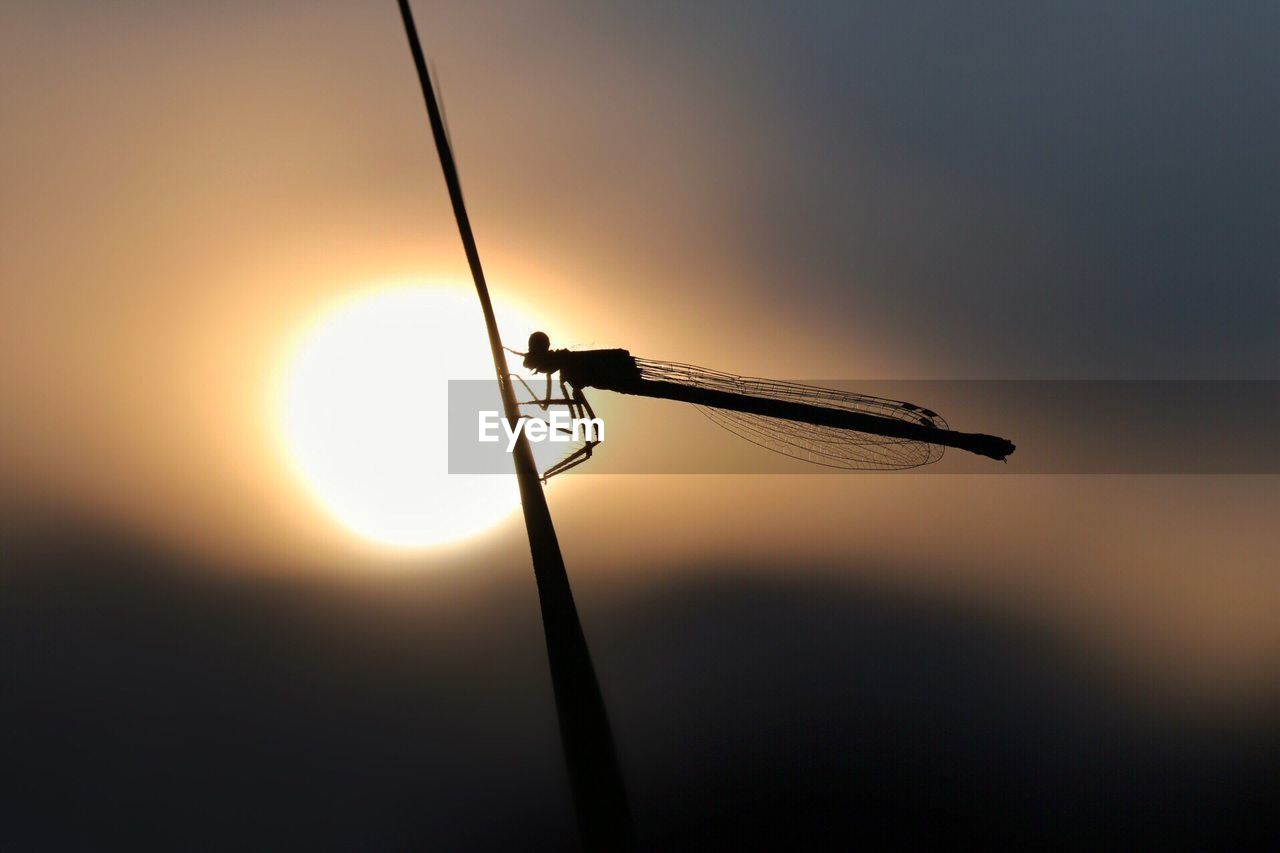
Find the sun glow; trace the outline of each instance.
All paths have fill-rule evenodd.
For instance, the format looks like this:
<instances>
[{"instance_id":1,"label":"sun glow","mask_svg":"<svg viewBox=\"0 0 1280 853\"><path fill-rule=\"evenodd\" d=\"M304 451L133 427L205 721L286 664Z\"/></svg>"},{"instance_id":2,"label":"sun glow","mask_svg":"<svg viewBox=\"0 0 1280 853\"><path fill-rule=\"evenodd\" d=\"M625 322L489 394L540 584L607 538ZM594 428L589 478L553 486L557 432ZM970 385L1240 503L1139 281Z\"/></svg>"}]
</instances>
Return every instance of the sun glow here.
<instances>
[{"instance_id":1,"label":"sun glow","mask_svg":"<svg viewBox=\"0 0 1280 853\"><path fill-rule=\"evenodd\" d=\"M428 546L461 540L496 525L520 505L514 476L449 476L447 461L447 384L449 379L492 379L494 373L475 292L459 287L395 284L365 289L323 312L299 337L286 356L274 396L277 430L292 468L329 515L354 534L379 543L402 547ZM522 315L500 305L495 307L506 341L521 344L532 326Z\"/></svg>"}]
</instances>

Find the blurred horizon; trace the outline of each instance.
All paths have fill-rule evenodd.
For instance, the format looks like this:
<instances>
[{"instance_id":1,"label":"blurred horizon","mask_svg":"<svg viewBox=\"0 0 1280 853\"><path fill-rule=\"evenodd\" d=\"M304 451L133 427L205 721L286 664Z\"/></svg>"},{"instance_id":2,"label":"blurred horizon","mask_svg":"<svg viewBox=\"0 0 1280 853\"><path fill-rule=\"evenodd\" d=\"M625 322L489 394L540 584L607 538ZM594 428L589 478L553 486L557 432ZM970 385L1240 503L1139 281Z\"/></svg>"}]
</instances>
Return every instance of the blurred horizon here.
<instances>
[{"instance_id":1,"label":"blurred horizon","mask_svg":"<svg viewBox=\"0 0 1280 853\"><path fill-rule=\"evenodd\" d=\"M464 579L448 573L379 573L271 577L234 572L104 528L61 521L53 539L37 527L0 532L8 559L0 602L0 640L12 650L3 669L10 699L0 711L15 813L0 837L17 846L230 845L267 849L300 843L326 849L431 845L551 850L573 847L573 820L556 731L534 591L527 566L476 560ZM1276 695L1263 693L1243 702L1189 702L1184 685L1120 666L1114 656L1038 624L1027 613L977 600L895 590L878 570L855 576L793 563L795 577L729 560L684 563L657 577L574 573L575 589L607 699L643 849L696 849L723 842L749 849L823 845L854 836L873 846L1264 846L1275 834Z\"/></svg>"},{"instance_id":2,"label":"blurred horizon","mask_svg":"<svg viewBox=\"0 0 1280 853\"><path fill-rule=\"evenodd\" d=\"M151 702L154 671L185 683L154 740L138 729L139 776L120 788L144 795L168 748L217 765L217 786L189 781L193 815L235 786L236 770L187 742L219 738L217 695L246 734L232 752L257 769L308 766L309 749L343 751L332 773L395 777L342 831L386 821L416 841L447 837L441 823L412 829L417 771L399 773L397 737L456 693L499 717L529 712L537 730L503 731L528 764L496 800L529 832L567 833L526 541L518 512L466 541L402 551L353 537L291 469L276 421L278 377L294 343L334 304L402 283L472 292L394 3L309 2L192 4L13 0L0 7L0 405L0 528L6 675L31 687L10 722L44 732L22 759L37 798L74 772L75 750L57 746L60 719L110 768L109 733ZM609 5L446 1L413 5L437 77L479 247L498 311L545 329L557 347L613 347L746 375L914 380L1280 380L1280 50L1280 5L1265 3L863 3ZM1201 839L1244 824L1274 782L1280 645L1280 492L1275 475L925 475L899 476L596 476L553 479L547 495L624 749L637 763L640 811L689 831L705 780L712 826L728 827L736 805L785 801L812 846L857 833L839 814L847 796L872 820L877 793L848 781L866 754L890 799L956 809L932 829L993 843L1071 822L1091 844L1124 835L1125 814L1142 814L1136 838L1177 837L1175 815L1208 786ZM618 431L617 459L688 458L721 439L696 412L644 402ZM447 364L424 365L420 397L444 405L447 378L486 353L478 305L473 333ZM441 803L483 796L462 752L427 738L407 762L440 759L468 781ZM943 412L956 428L1002 434L1020 423L974 404ZM277 756L271 741L309 701L332 708ZM1008 435L1032 461L1056 435L1048 428ZM169 641L189 617L198 635L191 671ZM244 646L234 636L242 599L261 620ZM241 691L279 683L261 720ZM1008 692L1045 727L991 709ZM1169 441L1191 470L1215 449ZM1247 433L1275 415L1229 410ZM392 711L398 684L414 686L412 710ZM526 783L553 817L519 804ZM485 665L526 679L492 687ZM490 594L512 621L484 621ZM876 825L921 818L887 808ZM350 668L325 669L352 641ZM1027 790L1008 822L994 812ZM198 604L212 577L216 608ZM1037 788L1037 760L1056 770ZM91 717L102 701L116 723Z\"/></svg>"}]
</instances>

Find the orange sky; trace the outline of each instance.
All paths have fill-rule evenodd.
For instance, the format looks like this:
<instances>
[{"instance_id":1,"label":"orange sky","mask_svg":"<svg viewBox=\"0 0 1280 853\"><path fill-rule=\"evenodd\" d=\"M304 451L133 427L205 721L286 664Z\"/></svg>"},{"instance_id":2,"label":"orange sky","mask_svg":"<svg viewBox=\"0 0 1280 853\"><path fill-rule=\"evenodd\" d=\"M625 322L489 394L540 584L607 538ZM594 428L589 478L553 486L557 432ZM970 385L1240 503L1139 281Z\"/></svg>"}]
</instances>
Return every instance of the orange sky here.
<instances>
[{"instance_id":1,"label":"orange sky","mask_svg":"<svg viewBox=\"0 0 1280 853\"><path fill-rule=\"evenodd\" d=\"M248 6L194 14L87 7L73 15L37 4L16 4L0 25L4 253L0 253L0 391L7 413L0 454L8 503L85 509L177 545L271 571L406 562L351 540L318 512L285 470L262 411L271 371L286 341L327 299L372 282L411 275L466 283L466 274L396 16L332 3L302 17ZM541 38L526 38L528 22L448 5L437 13L448 39L423 33L439 68L454 147L493 292L550 321L557 344L608 346L750 374L809 376L939 377L976 376L974 362L955 363L944 342L897 335L864 314L832 309L825 296L753 266L741 235L739 177L766 167L774 145L800 129L754 104L749 85L732 85L685 53L658 64L569 12L539 19ZM1164 671L1265 691L1279 662L1275 477L631 477L578 477L549 489L571 572L593 576L653 575L700 561L786 570L795 561L837 572L886 571L883 582L1033 614L1087 645L1100 640ZM416 555L412 570L450 571L482 559L526 560L520 526L512 519L483 543ZM872 294L894 285L870 275L843 285ZM1020 364L987 365L988 377L1026 375ZM851 148L849 161L878 155Z\"/></svg>"}]
</instances>

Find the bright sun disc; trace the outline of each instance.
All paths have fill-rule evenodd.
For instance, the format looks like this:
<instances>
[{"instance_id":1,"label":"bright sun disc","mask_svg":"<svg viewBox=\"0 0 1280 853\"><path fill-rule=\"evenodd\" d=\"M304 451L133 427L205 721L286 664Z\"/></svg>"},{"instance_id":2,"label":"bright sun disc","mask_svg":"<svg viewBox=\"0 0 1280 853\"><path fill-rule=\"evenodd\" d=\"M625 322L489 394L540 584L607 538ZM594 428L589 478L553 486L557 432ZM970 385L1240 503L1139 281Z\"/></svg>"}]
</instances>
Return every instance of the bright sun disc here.
<instances>
[{"instance_id":1,"label":"bright sun disc","mask_svg":"<svg viewBox=\"0 0 1280 853\"><path fill-rule=\"evenodd\" d=\"M331 308L304 332L287 359L277 398L277 424L291 465L322 506L349 531L380 543L404 547L427 546L462 539L496 525L520 504L514 476L449 476L447 454L447 384L450 379L493 379L493 367L475 294L459 288L402 285L368 290ZM518 330L530 328L522 318L500 309L498 316Z\"/></svg>"}]
</instances>

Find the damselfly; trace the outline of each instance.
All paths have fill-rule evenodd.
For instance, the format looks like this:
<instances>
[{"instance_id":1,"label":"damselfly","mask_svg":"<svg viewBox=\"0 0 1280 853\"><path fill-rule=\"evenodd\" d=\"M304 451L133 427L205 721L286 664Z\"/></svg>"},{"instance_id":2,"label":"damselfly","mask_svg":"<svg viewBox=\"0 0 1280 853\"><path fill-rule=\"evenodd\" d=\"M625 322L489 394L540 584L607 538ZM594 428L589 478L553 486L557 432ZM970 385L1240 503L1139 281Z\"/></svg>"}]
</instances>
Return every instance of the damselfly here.
<instances>
[{"instance_id":1,"label":"damselfly","mask_svg":"<svg viewBox=\"0 0 1280 853\"><path fill-rule=\"evenodd\" d=\"M948 446L1003 462L1016 446L1007 439L985 434L954 431L937 412L908 402L788 382L739 376L689 365L634 357L625 349L584 350L551 349L548 335L537 331L529 337L528 351L522 354L524 367L547 376L546 394L540 399L522 378L516 377L534 399L520 403L546 409L553 405L566 405L574 417L596 417L582 389L589 388L693 403L716 424L753 443L786 456L829 467L858 470L896 470L914 468L937 461ZM541 477L545 480L589 460L598 441L592 440L549 468ZM553 398L553 374L558 372L561 397Z\"/></svg>"}]
</instances>

